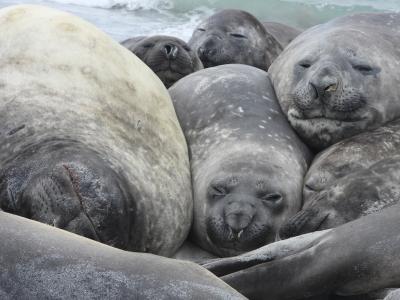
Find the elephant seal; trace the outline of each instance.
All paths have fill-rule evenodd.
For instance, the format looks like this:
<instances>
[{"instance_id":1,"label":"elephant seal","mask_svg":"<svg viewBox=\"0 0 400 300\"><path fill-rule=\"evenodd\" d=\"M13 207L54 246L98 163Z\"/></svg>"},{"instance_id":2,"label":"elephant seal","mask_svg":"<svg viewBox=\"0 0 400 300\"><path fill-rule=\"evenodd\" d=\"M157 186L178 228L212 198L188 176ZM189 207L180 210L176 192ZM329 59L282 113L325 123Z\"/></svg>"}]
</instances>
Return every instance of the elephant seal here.
<instances>
[{"instance_id":1,"label":"elephant seal","mask_svg":"<svg viewBox=\"0 0 400 300\"><path fill-rule=\"evenodd\" d=\"M176 260L143 253L136 253L119 250L56 228L4 212L0 212L0 237L2 244L0 259L0 294L2 299L160 299L246 299L244 297L202 267L193 263Z\"/></svg>"},{"instance_id":2,"label":"elephant seal","mask_svg":"<svg viewBox=\"0 0 400 300\"><path fill-rule=\"evenodd\" d=\"M0 9L0 120L0 207L5 211L28 217L124 249L149 252L164 255L172 255L185 239L190 228L192 211L190 172L186 142L167 91L155 74L123 47L89 23L63 12L40 6L26 5Z\"/></svg>"},{"instance_id":3,"label":"elephant seal","mask_svg":"<svg viewBox=\"0 0 400 300\"><path fill-rule=\"evenodd\" d=\"M191 49L183 40L169 36L151 36L149 37L138 37L129 39L122 42L121 44L126 47L139 58L156 73L163 83L168 88L181 78L201 69L203 69L203 66L196 52L191 50Z\"/></svg>"},{"instance_id":4,"label":"elephant seal","mask_svg":"<svg viewBox=\"0 0 400 300\"><path fill-rule=\"evenodd\" d=\"M294 40L271 66L269 72L279 101L283 111L291 124L306 144L319 151L343 139L365 131L375 129L400 116L400 87L400 76L397 65L392 63L400 59L398 48L400 41L400 15L395 13L366 14L368 13L341 17L305 31Z\"/></svg>"},{"instance_id":5,"label":"elephant seal","mask_svg":"<svg viewBox=\"0 0 400 300\"><path fill-rule=\"evenodd\" d=\"M249 13L244 11L239 10L227 9L214 14L207 19L200 23L193 33L188 43L193 50L198 52L200 58L205 68L225 64L247 64L267 71L269 67L282 50L283 48L275 38L266 31L262 23Z\"/></svg>"},{"instance_id":6,"label":"elephant seal","mask_svg":"<svg viewBox=\"0 0 400 300\"><path fill-rule=\"evenodd\" d=\"M227 283L250 299L287 300L303 299L319 295L330 294L342 296L348 296L365 294L382 288L398 287L400 283L400 259L398 254L400 250L399 216L400 212L400 203L390 207L335 228L311 233L274 243L240 256L215 260L204 265L208 269L219 276Z\"/></svg>"},{"instance_id":7,"label":"elephant seal","mask_svg":"<svg viewBox=\"0 0 400 300\"><path fill-rule=\"evenodd\" d=\"M262 23L268 33L270 34L278 41L280 45L284 48L294 39L301 33L301 31L297 29L287 25L281 23L269 21L267 21Z\"/></svg>"},{"instance_id":8,"label":"elephant seal","mask_svg":"<svg viewBox=\"0 0 400 300\"><path fill-rule=\"evenodd\" d=\"M301 211L287 221L280 231L280 238L286 238L305 233L335 227L399 202L400 188L398 184L400 180L400 119L387 125L370 132L365 132L342 141L330 147L318 155L313 162L305 178L305 183L303 191L303 207Z\"/></svg>"},{"instance_id":9,"label":"elephant seal","mask_svg":"<svg viewBox=\"0 0 400 300\"><path fill-rule=\"evenodd\" d=\"M281 224L300 209L303 179L311 157L310 153L294 132L280 110L273 89L266 72L250 66L242 65L224 65L199 71L186 77L174 85L169 91L188 144L192 175L192 181L194 200L194 221L192 227L192 240L202 248L218 256L230 256L248 251L274 241Z\"/></svg>"}]
</instances>

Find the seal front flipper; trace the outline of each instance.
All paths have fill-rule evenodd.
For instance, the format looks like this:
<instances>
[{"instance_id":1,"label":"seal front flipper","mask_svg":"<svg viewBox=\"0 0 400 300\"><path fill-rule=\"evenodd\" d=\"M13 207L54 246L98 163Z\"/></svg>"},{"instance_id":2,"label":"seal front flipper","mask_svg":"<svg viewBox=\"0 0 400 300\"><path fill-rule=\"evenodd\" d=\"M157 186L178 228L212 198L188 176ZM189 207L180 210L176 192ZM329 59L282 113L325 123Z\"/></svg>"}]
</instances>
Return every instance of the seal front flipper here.
<instances>
[{"instance_id":1,"label":"seal front flipper","mask_svg":"<svg viewBox=\"0 0 400 300\"><path fill-rule=\"evenodd\" d=\"M264 299L268 296L269 300L282 299L302 299L327 294L333 294L341 296L349 296L365 294L379 289L398 286L400 282L400 261L398 253L400 248L399 221L400 205L398 204L374 214L369 215L331 230L324 235L311 247L297 253L230 274L222 277L224 281L246 296L252 299ZM292 238L286 241L294 241Z\"/></svg>"},{"instance_id":2,"label":"seal front flipper","mask_svg":"<svg viewBox=\"0 0 400 300\"><path fill-rule=\"evenodd\" d=\"M327 234L328 230L326 230L296 237L289 240L285 240L276 242L247 253L238 256L220 259L206 261L201 265L213 273L218 276L223 276L261 264L275 260L298 253L312 247L316 243Z\"/></svg>"}]
</instances>

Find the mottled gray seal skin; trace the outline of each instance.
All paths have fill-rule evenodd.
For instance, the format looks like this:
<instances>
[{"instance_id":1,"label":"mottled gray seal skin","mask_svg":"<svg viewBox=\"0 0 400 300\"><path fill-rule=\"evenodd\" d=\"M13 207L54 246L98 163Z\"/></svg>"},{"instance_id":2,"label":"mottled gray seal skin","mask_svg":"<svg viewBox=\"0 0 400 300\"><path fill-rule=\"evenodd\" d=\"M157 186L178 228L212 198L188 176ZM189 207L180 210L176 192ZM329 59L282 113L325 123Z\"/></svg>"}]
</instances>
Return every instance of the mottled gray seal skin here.
<instances>
[{"instance_id":1,"label":"mottled gray seal skin","mask_svg":"<svg viewBox=\"0 0 400 300\"><path fill-rule=\"evenodd\" d=\"M0 55L1 59L0 80L0 206L3 210L40 221L120 248L166 255L172 255L185 239L190 229L192 210L190 174L187 146L170 98L167 91L155 74L130 52L90 24L68 14L44 7L27 5L4 8L0 12Z\"/></svg>"},{"instance_id":2,"label":"mottled gray seal skin","mask_svg":"<svg viewBox=\"0 0 400 300\"><path fill-rule=\"evenodd\" d=\"M399 117L400 77L397 66L394 62L400 59L398 48L400 41L400 15L393 13L383 13L379 14L359 14L338 18L305 31L294 40L271 66L269 71L279 102L290 123L306 144L317 150L321 150L343 139L365 131L375 129Z\"/></svg>"},{"instance_id":3,"label":"mottled gray seal skin","mask_svg":"<svg viewBox=\"0 0 400 300\"><path fill-rule=\"evenodd\" d=\"M222 259L206 264L206 268L220 276L223 280L243 294L251 299L288 300L302 299L314 296L332 294L343 296L359 295L385 288L396 287L400 286L400 261L399 257L400 245L399 221L400 205L396 204L381 211L361 218L333 229L315 232L277 242L243 255L231 258Z\"/></svg>"},{"instance_id":4,"label":"mottled gray seal skin","mask_svg":"<svg viewBox=\"0 0 400 300\"><path fill-rule=\"evenodd\" d=\"M284 48L294 39L301 33L301 31L297 29L287 25L281 23L269 21L267 21L262 23L268 33L272 35L279 43L282 47L283 48Z\"/></svg>"},{"instance_id":5,"label":"mottled gray seal skin","mask_svg":"<svg viewBox=\"0 0 400 300\"><path fill-rule=\"evenodd\" d=\"M0 237L2 244L0 255L0 296L4 299L150 299L246 299L222 281L203 268L193 263L170 259L150 254L128 252L116 249L56 228L4 212L0 212Z\"/></svg>"},{"instance_id":6,"label":"mottled gray seal skin","mask_svg":"<svg viewBox=\"0 0 400 300\"><path fill-rule=\"evenodd\" d=\"M271 64L283 49L277 40L270 34L265 29L261 22L257 20L254 16L247 12L239 10L227 9L216 13L198 25L188 43L193 50L198 52L200 58L205 68L225 64L247 64L267 71Z\"/></svg>"},{"instance_id":7,"label":"mottled gray seal skin","mask_svg":"<svg viewBox=\"0 0 400 300\"><path fill-rule=\"evenodd\" d=\"M168 89L171 86L180 79L198 70L203 69L203 65L196 52L191 49L183 40L170 36L157 35L159 36L141 37L137 37L126 40L120 43L126 47L142 60L147 65L154 71Z\"/></svg>"},{"instance_id":8,"label":"mottled gray seal skin","mask_svg":"<svg viewBox=\"0 0 400 300\"><path fill-rule=\"evenodd\" d=\"M398 184L400 180L400 121L393 121L392 123L370 132L365 132L342 141L330 147L318 155L313 162L305 178L305 185L303 191L303 207L301 211L286 222L280 231L280 238L286 238L317 230L332 228L392 205L398 202L400 193L400 188Z\"/></svg>"},{"instance_id":9,"label":"mottled gray seal skin","mask_svg":"<svg viewBox=\"0 0 400 300\"><path fill-rule=\"evenodd\" d=\"M303 180L310 158L309 151L296 135L281 112L267 73L254 67L243 65L224 65L199 71L184 78L169 89L181 125L188 143L191 164L194 201L194 220L192 228L192 240L205 250L220 256L230 256L248 251L274 241L281 224L300 209Z\"/></svg>"}]
</instances>

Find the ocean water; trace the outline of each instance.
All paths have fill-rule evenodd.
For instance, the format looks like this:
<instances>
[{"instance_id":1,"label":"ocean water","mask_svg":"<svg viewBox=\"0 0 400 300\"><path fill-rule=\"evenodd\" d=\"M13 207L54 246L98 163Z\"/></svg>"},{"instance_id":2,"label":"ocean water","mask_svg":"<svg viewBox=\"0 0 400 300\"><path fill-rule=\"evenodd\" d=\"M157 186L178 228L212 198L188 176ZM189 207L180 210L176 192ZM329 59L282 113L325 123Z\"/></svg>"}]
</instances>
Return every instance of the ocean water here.
<instances>
[{"instance_id":1,"label":"ocean water","mask_svg":"<svg viewBox=\"0 0 400 300\"><path fill-rule=\"evenodd\" d=\"M324 22L338 16L360 12L372 12L393 11L400 12L400 0L27 0L0 0L0 8L10 5L28 3L45 5L73 13L93 23L118 41L134 36L162 34L177 36L185 40L189 39L193 30L200 21L217 11L226 8L233 8L246 10L253 14L262 21L278 21L302 29Z\"/></svg>"}]
</instances>

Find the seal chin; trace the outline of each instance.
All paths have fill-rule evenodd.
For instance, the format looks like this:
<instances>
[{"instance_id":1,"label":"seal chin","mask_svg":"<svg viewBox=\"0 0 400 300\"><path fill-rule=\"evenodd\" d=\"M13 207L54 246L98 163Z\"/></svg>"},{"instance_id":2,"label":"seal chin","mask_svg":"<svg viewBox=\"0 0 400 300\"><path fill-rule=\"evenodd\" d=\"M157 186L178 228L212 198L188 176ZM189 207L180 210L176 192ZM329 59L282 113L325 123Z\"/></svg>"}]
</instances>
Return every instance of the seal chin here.
<instances>
[{"instance_id":1,"label":"seal chin","mask_svg":"<svg viewBox=\"0 0 400 300\"><path fill-rule=\"evenodd\" d=\"M213 250L217 255L224 256L232 256L241 254L258 248L266 244L275 240L275 234L271 226L265 222L262 224L252 222L245 228L238 230L233 229L221 218L210 218L207 223L207 234L210 242L211 242Z\"/></svg>"},{"instance_id":2,"label":"seal chin","mask_svg":"<svg viewBox=\"0 0 400 300\"><path fill-rule=\"evenodd\" d=\"M309 141L310 146L316 149L320 149L325 148L345 138L352 136L361 132L366 128L369 123L369 119L367 115L358 115L344 120L321 116L309 118L305 118L295 109L288 109L288 119L290 123L300 136L308 141Z\"/></svg>"}]
</instances>

